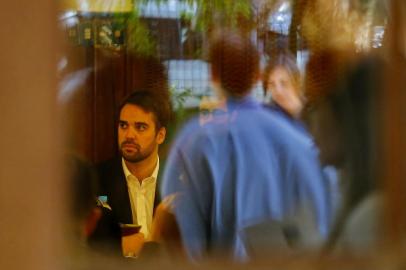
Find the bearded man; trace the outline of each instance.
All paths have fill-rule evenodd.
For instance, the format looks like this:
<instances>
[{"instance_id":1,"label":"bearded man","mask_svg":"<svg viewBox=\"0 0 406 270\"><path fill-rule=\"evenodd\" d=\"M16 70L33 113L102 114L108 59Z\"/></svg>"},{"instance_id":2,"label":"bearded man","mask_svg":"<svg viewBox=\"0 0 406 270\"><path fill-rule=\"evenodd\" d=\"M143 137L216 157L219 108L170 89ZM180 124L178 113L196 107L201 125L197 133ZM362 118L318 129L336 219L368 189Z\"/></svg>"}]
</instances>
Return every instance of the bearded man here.
<instances>
[{"instance_id":1,"label":"bearded man","mask_svg":"<svg viewBox=\"0 0 406 270\"><path fill-rule=\"evenodd\" d=\"M117 133L119 156L98 166L101 190L99 195L102 195L108 208L110 208L116 223L123 224L131 224L141 226L139 232L135 236L127 237L122 235L121 244L124 256L131 256L136 255L143 244L150 236L152 221L154 210L159 201L158 186L158 176L160 165L158 154L159 145L165 141L166 129L170 115L170 106L168 100L155 95L150 91L135 91L126 98L119 108L119 114L117 128Z\"/></svg>"}]
</instances>

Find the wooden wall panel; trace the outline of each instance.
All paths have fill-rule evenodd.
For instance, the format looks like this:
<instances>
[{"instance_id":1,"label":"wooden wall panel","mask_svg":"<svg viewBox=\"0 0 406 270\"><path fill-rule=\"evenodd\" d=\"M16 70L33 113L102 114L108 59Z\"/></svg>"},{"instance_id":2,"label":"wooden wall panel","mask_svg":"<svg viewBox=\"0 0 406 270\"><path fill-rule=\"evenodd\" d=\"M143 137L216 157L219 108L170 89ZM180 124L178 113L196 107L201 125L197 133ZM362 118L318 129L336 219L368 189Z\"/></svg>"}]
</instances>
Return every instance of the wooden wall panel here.
<instances>
[{"instance_id":1,"label":"wooden wall panel","mask_svg":"<svg viewBox=\"0 0 406 270\"><path fill-rule=\"evenodd\" d=\"M20 1L2 1L0 12L0 34L2 38L0 45L0 117L2 126L0 136L0 270L21 269L63 269L64 260L60 260L67 252L62 242L63 229L66 225L64 204L67 195L60 163L62 145L60 139L63 134L64 126L58 117L56 104L57 92L57 76L56 72L58 41L55 0L36 1L22 0Z\"/></svg>"},{"instance_id":2,"label":"wooden wall panel","mask_svg":"<svg viewBox=\"0 0 406 270\"><path fill-rule=\"evenodd\" d=\"M68 92L63 95L59 100L62 108L62 117L66 130L66 141L69 150L87 160L92 161L93 159L94 144L92 143L93 129L93 110L94 60L93 49L77 46L70 46L66 48L64 56L67 61L67 65L61 73L60 76L63 81L61 87L68 87ZM70 84L73 86L68 86Z\"/></svg>"},{"instance_id":3,"label":"wooden wall panel","mask_svg":"<svg viewBox=\"0 0 406 270\"><path fill-rule=\"evenodd\" d=\"M94 92L94 122L93 126L94 130L93 134L94 152L93 162L98 162L106 160L114 156L117 150L117 145L115 137L115 131L116 127L115 123L118 105L125 87L125 72L123 72L125 58L123 53L114 53L101 49L96 49L95 54L95 69Z\"/></svg>"}]
</instances>

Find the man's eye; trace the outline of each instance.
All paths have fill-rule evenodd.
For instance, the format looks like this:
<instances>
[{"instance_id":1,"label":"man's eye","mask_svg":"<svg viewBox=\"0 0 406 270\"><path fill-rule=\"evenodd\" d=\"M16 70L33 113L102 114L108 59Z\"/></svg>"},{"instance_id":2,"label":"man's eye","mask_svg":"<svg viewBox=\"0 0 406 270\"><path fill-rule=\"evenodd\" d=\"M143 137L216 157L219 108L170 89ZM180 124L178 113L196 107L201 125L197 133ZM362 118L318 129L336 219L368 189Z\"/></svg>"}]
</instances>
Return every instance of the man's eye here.
<instances>
[{"instance_id":1,"label":"man's eye","mask_svg":"<svg viewBox=\"0 0 406 270\"><path fill-rule=\"evenodd\" d=\"M119 123L119 127L122 129L126 129L127 128L127 124L125 123Z\"/></svg>"},{"instance_id":2,"label":"man's eye","mask_svg":"<svg viewBox=\"0 0 406 270\"><path fill-rule=\"evenodd\" d=\"M136 126L137 130L141 131L145 131L147 129L147 125L143 124L137 124Z\"/></svg>"}]
</instances>

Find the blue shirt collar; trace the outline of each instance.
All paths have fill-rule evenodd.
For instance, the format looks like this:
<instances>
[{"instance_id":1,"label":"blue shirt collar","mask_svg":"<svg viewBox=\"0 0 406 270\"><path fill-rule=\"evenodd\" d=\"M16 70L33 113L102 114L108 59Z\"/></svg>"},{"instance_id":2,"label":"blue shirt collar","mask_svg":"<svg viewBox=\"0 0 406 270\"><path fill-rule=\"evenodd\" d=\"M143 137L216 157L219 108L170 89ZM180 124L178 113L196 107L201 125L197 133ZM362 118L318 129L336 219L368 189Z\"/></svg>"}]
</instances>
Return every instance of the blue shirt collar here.
<instances>
[{"instance_id":1,"label":"blue shirt collar","mask_svg":"<svg viewBox=\"0 0 406 270\"><path fill-rule=\"evenodd\" d=\"M260 103L256 101L253 97L249 96L244 96L246 97L239 98L231 97L227 97L227 107L229 110L244 109L250 109L250 108L254 109L259 108L261 107Z\"/></svg>"}]
</instances>

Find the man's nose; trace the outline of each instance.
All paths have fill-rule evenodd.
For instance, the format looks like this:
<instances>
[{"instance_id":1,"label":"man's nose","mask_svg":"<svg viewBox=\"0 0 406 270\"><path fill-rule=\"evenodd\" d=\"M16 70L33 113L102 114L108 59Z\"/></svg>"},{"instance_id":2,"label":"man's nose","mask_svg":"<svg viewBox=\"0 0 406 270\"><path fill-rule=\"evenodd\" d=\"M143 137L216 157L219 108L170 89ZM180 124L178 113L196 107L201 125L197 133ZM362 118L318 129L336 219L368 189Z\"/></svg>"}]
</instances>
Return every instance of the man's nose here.
<instances>
[{"instance_id":1,"label":"man's nose","mask_svg":"<svg viewBox=\"0 0 406 270\"><path fill-rule=\"evenodd\" d=\"M127 138L136 138L137 134L137 133L134 127L130 126L126 131L125 136Z\"/></svg>"}]
</instances>

